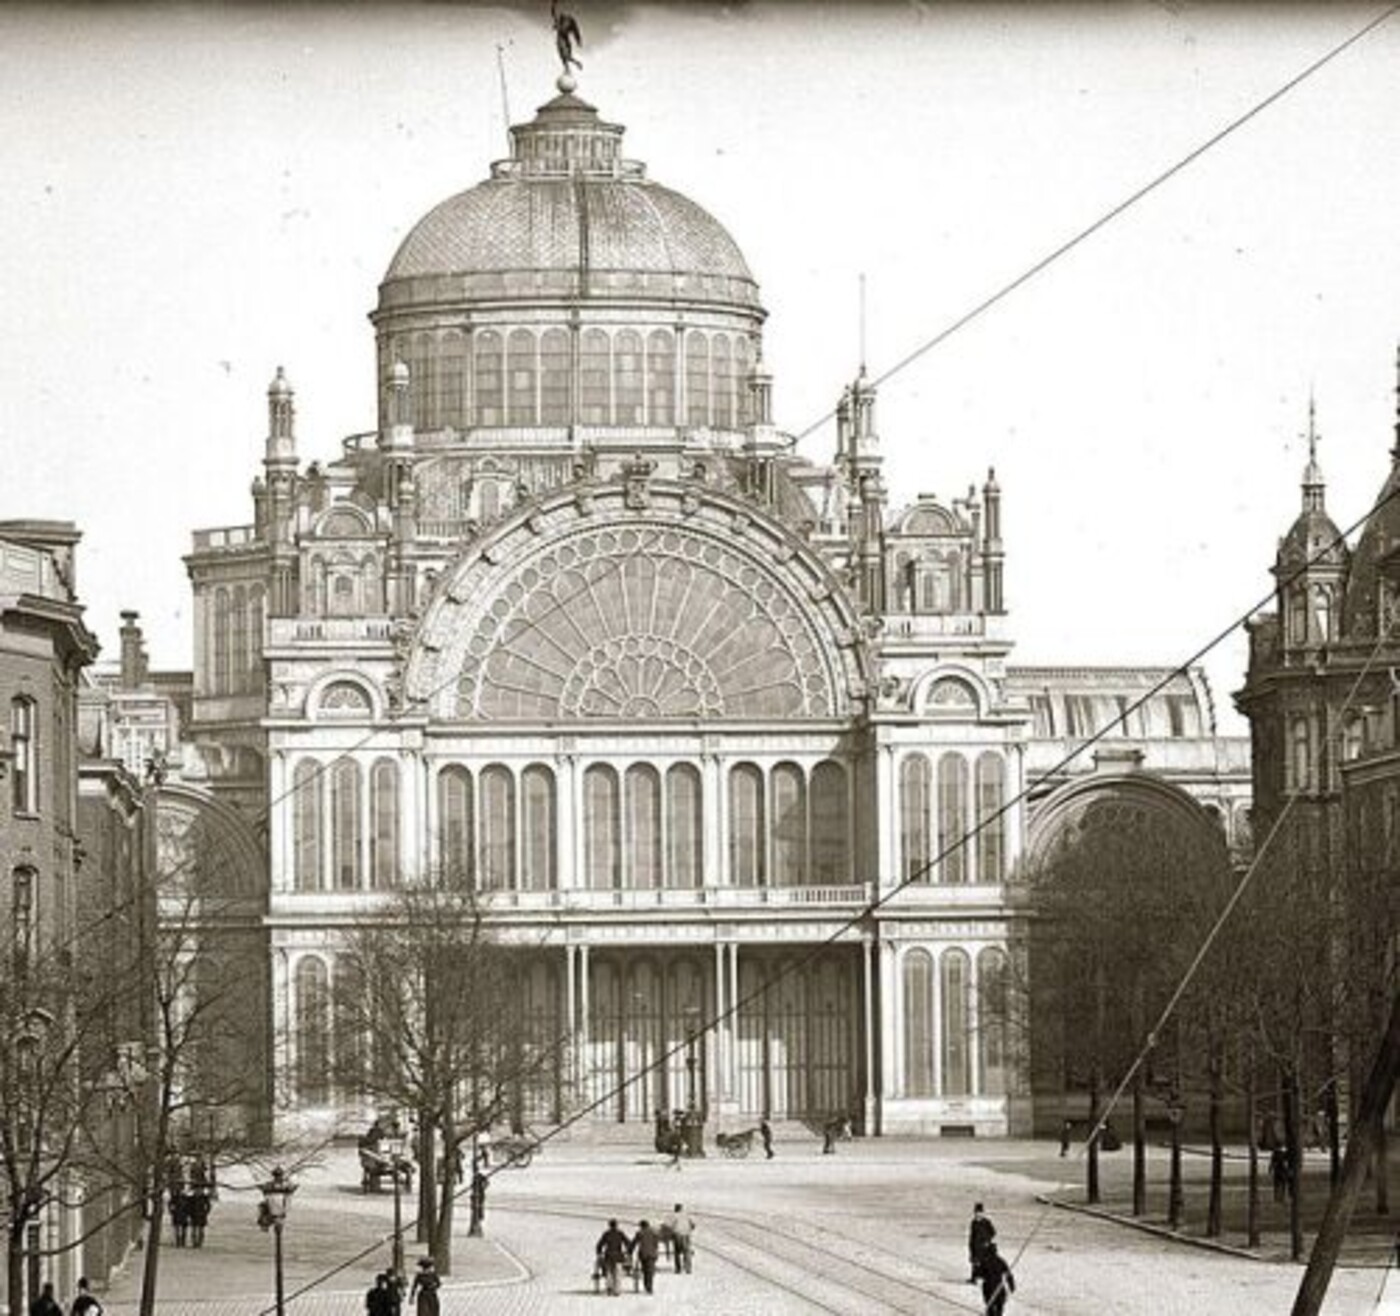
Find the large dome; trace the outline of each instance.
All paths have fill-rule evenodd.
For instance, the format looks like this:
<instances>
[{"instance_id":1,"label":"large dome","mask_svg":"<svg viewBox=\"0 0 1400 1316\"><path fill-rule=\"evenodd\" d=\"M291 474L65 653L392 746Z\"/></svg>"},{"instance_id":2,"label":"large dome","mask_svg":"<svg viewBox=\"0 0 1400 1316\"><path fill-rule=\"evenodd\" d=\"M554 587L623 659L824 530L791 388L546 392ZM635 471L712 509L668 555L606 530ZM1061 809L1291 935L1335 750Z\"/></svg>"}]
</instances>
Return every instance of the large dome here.
<instances>
[{"instance_id":1,"label":"large dome","mask_svg":"<svg viewBox=\"0 0 1400 1316\"><path fill-rule=\"evenodd\" d=\"M533 122L512 128L513 157L494 165L492 178L439 204L416 224L395 253L381 289L380 312L404 305L531 300L557 295L606 299L662 298L755 308L759 299L754 279L736 243L714 217L687 197L647 179L643 165L620 158L622 127L601 122L595 108L569 92L540 108Z\"/></svg>"}]
</instances>

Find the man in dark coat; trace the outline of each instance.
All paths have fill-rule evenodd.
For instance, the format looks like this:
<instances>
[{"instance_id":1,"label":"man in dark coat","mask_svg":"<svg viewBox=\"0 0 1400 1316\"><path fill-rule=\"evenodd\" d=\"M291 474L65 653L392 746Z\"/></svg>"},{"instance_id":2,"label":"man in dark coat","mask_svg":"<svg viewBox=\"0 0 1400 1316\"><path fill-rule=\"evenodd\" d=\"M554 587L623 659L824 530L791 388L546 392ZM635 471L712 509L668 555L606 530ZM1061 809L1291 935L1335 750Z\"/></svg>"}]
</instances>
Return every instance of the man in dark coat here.
<instances>
[{"instance_id":1,"label":"man in dark coat","mask_svg":"<svg viewBox=\"0 0 1400 1316\"><path fill-rule=\"evenodd\" d=\"M643 1288L647 1294L652 1294L656 1267L660 1249L658 1232L654 1230L647 1219L640 1220L638 1229L629 1246L634 1263L639 1267Z\"/></svg>"},{"instance_id":2,"label":"man in dark coat","mask_svg":"<svg viewBox=\"0 0 1400 1316\"><path fill-rule=\"evenodd\" d=\"M774 1155L773 1148L773 1138L771 1126L766 1116L761 1118L758 1127L760 1137L767 1159L772 1159Z\"/></svg>"},{"instance_id":3,"label":"man in dark coat","mask_svg":"<svg viewBox=\"0 0 1400 1316\"><path fill-rule=\"evenodd\" d=\"M1014 1278L1006 1262L999 1254L994 1242L989 1242L982 1256L980 1270L982 1294L986 1316L1002 1316L1009 1294L1015 1290Z\"/></svg>"},{"instance_id":4,"label":"man in dark coat","mask_svg":"<svg viewBox=\"0 0 1400 1316\"><path fill-rule=\"evenodd\" d=\"M616 1218L608 1221L608 1227L600 1237L595 1248L598 1265L602 1268L608 1294L612 1296L619 1296L621 1269L628 1258L631 1246L627 1237L619 1228Z\"/></svg>"},{"instance_id":5,"label":"man in dark coat","mask_svg":"<svg viewBox=\"0 0 1400 1316\"><path fill-rule=\"evenodd\" d=\"M387 1273L381 1273L376 1276L375 1285L365 1294L365 1309L368 1316L391 1316L392 1308L392 1296Z\"/></svg>"},{"instance_id":6,"label":"man in dark coat","mask_svg":"<svg viewBox=\"0 0 1400 1316\"><path fill-rule=\"evenodd\" d=\"M53 1284L49 1282L44 1282L40 1295L29 1305L30 1316L63 1316L62 1307L55 1298Z\"/></svg>"},{"instance_id":7,"label":"man in dark coat","mask_svg":"<svg viewBox=\"0 0 1400 1316\"><path fill-rule=\"evenodd\" d=\"M994 1248L993 1240L996 1234L995 1226L984 1213L982 1203L978 1202L975 1206L969 1228L968 1245L971 1270L970 1281L974 1283L982 1276L982 1263L989 1249Z\"/></svg>"}]
</instances>

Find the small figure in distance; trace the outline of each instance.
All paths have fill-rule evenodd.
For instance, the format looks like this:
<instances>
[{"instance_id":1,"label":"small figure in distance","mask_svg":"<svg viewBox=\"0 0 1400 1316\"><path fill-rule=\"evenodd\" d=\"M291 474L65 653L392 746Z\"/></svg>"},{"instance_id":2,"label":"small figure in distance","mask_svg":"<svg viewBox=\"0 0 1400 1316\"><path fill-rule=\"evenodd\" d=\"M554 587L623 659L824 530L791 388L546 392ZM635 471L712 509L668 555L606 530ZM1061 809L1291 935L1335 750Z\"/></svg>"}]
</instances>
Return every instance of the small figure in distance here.
<instances>
[{"instance_id":1,"label":"small figure in distance","mask_svg":"<svg viewBox=\"0 0 1400 1316\"><path fill-rule=\"evenodd\" d=\"M91 1293L88 1280L84 1277L77 1281L77 1293L71 1307L71 1316L103 1316L104 1310L103 1306L97 1298Z\"/></svg>"},{"instance_id":2,"label":"small figure in distance","mask_svg":"<svg viewBox=\"0 0 1400 1316\"><path fill-rule=\"evenodd\" d=\"M762 1142L766 1158L770 1159L774 1158L772 1129L766 1115L760 1119L758 1127L760 1138Z\"/></svg>"},{"instance_id":3,"label":"small figure in distance","mask_svg":"<svg viewBox=\"0 0 1400 1316\"><path fill-rule=\"evenodd\" d=\"M1072 1140L1073 1130L1073 1121L1067 1117L1062 1122L1060 1133L1059 1156L1062 1158L1066 1157Z\"/></svg>"},{"instance_id":4,"label":"small figure in distance","mask_svg":"<svg viewBox=\"0 0 1400 1316\"><path fill-rule=\"evenodd\" d=\"M978 1201L974 1206L973 1213L969 1228L968 1243L971 1272L969 1282L975 1283L983 1276L985 1260L990 1250L994 1250L995 1227L993 1223L984 1213L983 1204Z\"/></svg>"},{"instance_id":5,"label":"small figure in distance","mask_svg":"<svg viewBox=\"0 0 1400 1316\"><path fill-rule=\"evenodd\" d=\"M50 1282L45 1282L42 1287L41 1294L29 1305L30 1316L63 1316L62 1308L54 1296L54 1285Z\"/></svg>"},{"instance_id":6,"label":"small figure in distance","mask_svg":"<svg viewBox=\"0 0 1400 1316\"><path fill-rule=\"evenodd\" d=\"M996 1245L993 1241L988 1246L981 1263L981 1290L985 1308L985 1316L1003 1316L1008 1296L1015 1290L1014 1278L1008 1265L998 1252Z\"/></svg>"},{"instance_id":7,"label":"small figure in distance","mask_svg":"<svg viewBox=\"0 0 1400 1316\"><path fill-rule=\"evenodd\" d=\"M629 1246L630 1253L639 1268L643 1287L647 1294L652 1295L656 1268L660 1247L658 1234L651 1226L648 1220L642 1219L639 1223L638 1229Z\"/></svg>"},{"instance_id":8,"label":"small figure in distance","mask_svg":"<svg viewBox=\"0 0 1400 1316\"><path fill-rule=\"evenodd\" d=\"M671 1239L675 1273L690 1274L692 1269L692 1236L694 1229L693 1220L684 1213L683 1205L679 1202L674 1205L674 1211L665 1223Z\"/></svg>"},{"instance_id":9,"label":"small figure in distance","mask_svg":"<svg viewBox=\"0 0 1400 1316\"><path fill-rule=\"evenodd\" d=\"M595 1248L596 1257L606 1283L606 1291L611 1296L619 1296L621 1269L629 1255L630 1245L626 1235L620 1230L616 1219L609 1219L607 1228L600 1237Z\"/></svg>"}]
</instances>

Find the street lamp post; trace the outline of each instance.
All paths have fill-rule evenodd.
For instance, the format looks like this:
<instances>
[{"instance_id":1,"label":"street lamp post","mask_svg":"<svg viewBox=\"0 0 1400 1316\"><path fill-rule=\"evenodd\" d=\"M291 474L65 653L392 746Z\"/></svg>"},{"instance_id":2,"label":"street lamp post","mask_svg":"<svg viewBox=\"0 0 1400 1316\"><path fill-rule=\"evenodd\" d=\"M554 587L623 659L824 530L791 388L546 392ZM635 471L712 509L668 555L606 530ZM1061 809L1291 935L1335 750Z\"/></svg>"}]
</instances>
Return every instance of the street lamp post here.
<instances>
[{"instance_id":1,"label":"street lamp post","mask_svg":"<svg viewBox=\"0 0 1400 1316\"><path fill-rule=\"evenodd\" d=\"M389 1134L385 1141L390 1158L394 1213L394 1228L391 1253L391 1267L395 1278L404 1275L404 1259L402 1229L402 1211L401 1198L403 1166L406 1162L406 1137L396 1117Z\"/></svg>"},{"instance_id":2,"label":"street lamp post","mask_svg":"<svg viewBox=\"0 0 1400 1316\"><path fill-rule=\"evenodd\" d=\"M697 1097L697 1068L698 1064L697 1045L698 1035L695 1021L700 1013L698 1005L693 1004L687 1008L686 1041L687 1106L683 1136L685 1140L686 1156L693 1157L704 1157L703 1132L703 1122Z\"/></svg>"},{"instance_id":3,"label":"street lamp post","mask_svg":"<svg viewBox=\"0 0 1400 1316\"><path fill-rule=\"evenodd\" d=\"M271 1227L274 1237L275 1311L278 1316L285 1316L282 1240L282 1233L289 1201L297 1186L287 1175L280 1165L273 1169L270 1180L260 1185L263 1201L260 1206L258 1224L265 1230Z\"/></svg>"}]
</instances>

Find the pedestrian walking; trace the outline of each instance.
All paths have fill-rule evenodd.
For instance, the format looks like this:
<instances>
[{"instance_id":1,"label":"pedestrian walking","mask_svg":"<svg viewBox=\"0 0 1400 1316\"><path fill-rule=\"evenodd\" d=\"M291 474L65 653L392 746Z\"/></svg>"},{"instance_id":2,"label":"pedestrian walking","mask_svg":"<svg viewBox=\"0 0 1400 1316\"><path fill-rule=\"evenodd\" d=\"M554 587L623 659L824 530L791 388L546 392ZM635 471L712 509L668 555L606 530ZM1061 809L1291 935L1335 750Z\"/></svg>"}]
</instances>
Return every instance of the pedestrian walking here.
<instances>
[{"instance_id":1,"label":"pedestrian walking","mask_svg":"<svg viewBox=\"0 0 1400 1316\"><path fill-rule=\"evenodd\" d=\"M758 1127L759 1132L766 1158L770 1159L774 1158L772 1128L766 1116L761 1118Z\"/></svg>"},{"instance_id":2,"label":"pedestrian walking","mask_svg":"<svg viewBox=\"0 0 1400 1316\"><path fill-rule=\"evenodd\" d=\"M985 1307L985 1316L1002 1316L1009 1294L1015 1290L1014 1278L1008 1265L999 1254L994 1242L988 1244L981 1263L981 1291Z\"/></svg>"},{"instance_id":3,"label":"pedestrian walking","mask_svg":"<svg viewBox=\"0 0 1400 1316\"><path fill-rule=\"evenodd\" d=\"M841 1115L828 1120L823 1127L823 1154L834 1154L836 1141L845 1135L847 1120L845 1116Z\"/></svg>"},{"instance_id":4,"label":"pedestrian walking","mask_svg":"<svg viewBox=\"0 0 1400 1316\"><path fill-rule=\"evenodd\" d=\"M1291 1164L1287 1148L1281 1144L1276 1144L1270 1153L1269 1174L1273 1189L1274 1202L1282 1202L1289 1196L1291 1189Z\"/></svg>"},{"instance_id":5,"label":"pedestrian walking","mask_svg":"<svg viewBox=\"0 0 1400 1316\"><path fill-rule=\"evenodd\" d=\"M983 1273L983 1263L990 1249L994 1249L994 1240L996 1233L995 1225L984 1212L983 1204L979 1202L974 1205L972 1218L969 1226L968 1245L971 1273L969 1282L976 1283Z\"/></svg>"},{"instance_id":6,"label":"pedestrian walking","mask_svg":"<svg viewBox=\"0 0 1400 1316\"><path fill-rule=\"evenodd\" d=\"M190 1197L183 1183L172 1185L170 1192L169 1209L175 1245L183 1249L187 1244L190 1221Z\"/></svg>"},{"instance_id":7,"label":"pedestrian walking","mask_svg":"<svg viewBox=\"0 0 1400 1316\"><path fill-rule=\"evenodd\" d=\"M616 1219L610 1219L607 1228L600 1237L595 1248L596 1261L602 1272L608 1295L619 1296L621 1269L628 1259L630 1251L630 1243L625 1234L620 1230Z\"/></svg>"},{"instance_id":8,"label":"pedestrian walking","mask_svg":"<svg viewBox=\"0 0 1400 1316\"><path fill-rule=\"evenodd\" d=\"M655 1273L660 1249L660 1241L657 1233L646 1219L641 1219L637 1231L630 1243L629 1250L634 1266L639 1270L643 1288L648 1295L653 1293Z\"/></svg>"},{"instance_id":9,"label":"pedestrian walking","mask_svg":"<svg viewBox=\"0 0 1400 1316\"><path fill-rule=\"evenodd\" d=\"M104 1310L103 1306L97 1298L90 1292L89 1282L84 1276L77 1281L77 1293L71 1306L70 1316L103 1316Z\"/></svg>"},{"instance_id":10,"label":"pedestrian walking","mask_svg":"<svg viewBox=\"0 0 1400 1316\"><path fill-rule=\"evenodd\" d=\"M212 1200L208 1190L197 1188L186 1196L186 1211L190 1232L190 1244L196 1248L202 1248L204 1241L205 1231L211 1211Z\"/></svg>"},{"instance_id":11,"label":"pedestrian walking","mask_svg":"<svg viewBox=\"0 0 1400 1316\"><path fill-rule=\"evenodd\" d=\"M389 1278L387 1273L381 1272L376 1277L374 1286L366 1292L364 1304L367 1316L392 1316L392 1293L389 1286Z\"/></svg>"},{"instance_id":12,"label":"pedestrian walking","mask_svg":"<svg viewBox=\"0 0 1400 1316\"><path fill-rule=\"evenodd\" d=\"M40 1295L29 1305L30 1316L63 1316L62 1308L55 1297L53 1283L45 1282L42 1287Z\"/></svg>"},{"instance_id":13,"label":"pedestrian walking","mask_svg":"<svg viewBox=\"0 0 1400 1316\"><path fill-rule=\"evenodd\" d=\"M1071 1143L1073 1131L1073 1121L1069 1118L1065 1118L1062 1123L1060 1133L1059 1156L1062 1158L1066 1157Z\"/></svg>"},{"instance_id":14,"label":"pedestrian walking","mask_svg":"<svg viewBox=\"0 0 1400 1316\"><path fill-rule=\"evenodd\" d=\"M418 1264L419 1268L410 1291L410 1302L416 1302L416 1316L440 1316L440 1301L438 1294L441 1284L441 1280L435 1269L434 1260L430 1257L422 1257Z\"/></svg>"},{"instance_id":15,"label":"pedestrian walking","mask_svg":"<svg viewBox=\"0 0 1400 1316\"><path fill-rule=\"evenodd\" d=\"M692 1238L694 1230L693 1220L686 1214L681 1203L676 1203L672 1213L664 1223L671 1239L675 1273L691 1274L693 1253Z\"/></svg>"}]
</instances>

